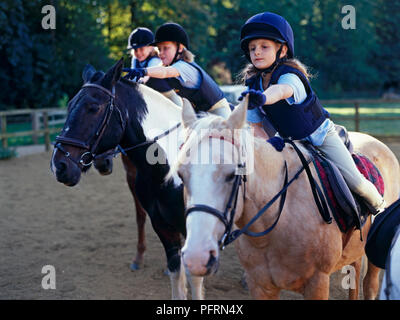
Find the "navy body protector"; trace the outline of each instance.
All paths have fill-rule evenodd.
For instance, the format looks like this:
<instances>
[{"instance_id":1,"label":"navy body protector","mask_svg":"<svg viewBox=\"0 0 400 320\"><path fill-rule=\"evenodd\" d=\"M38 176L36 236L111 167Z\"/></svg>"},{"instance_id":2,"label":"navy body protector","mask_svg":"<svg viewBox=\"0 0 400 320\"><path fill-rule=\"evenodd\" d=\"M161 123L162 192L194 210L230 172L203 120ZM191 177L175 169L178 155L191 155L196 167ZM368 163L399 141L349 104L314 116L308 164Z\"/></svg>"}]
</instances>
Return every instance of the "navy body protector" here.
<instances>
[{"instance_id":1,"label":"navy body protector","mask_svg":"<svg viewBox=\"0 0 400 320\"><path fill-rule=\"evenodd\" d=\"M173 89L171 87L164 79L153 78L149 78L149 79L146 83L147 86L161 93L167 92ZM150 61L155 58L159 58L156 56L150 56L143 62L145 63L140 63L136 58L134 68L147 68Z\"/></svg>"},{"instance_id":2,"label":"navy body protector","mask_svg":"<svg viewBox=\"0 0 400 320\"><path fill-rule=\"evenodd\" d=\"M198 70L200 74L201 79L201 83L199 88L190 88L184 87L181 83L178 78L166 78L167 83L176 91L178 95L187 99L193 104L196 111L208 111L211 107L224 98L224 94L219 87L211 77L199 66L195 62L190 63L186 62Z\"/></svg>"},{"instance_id":3,"label":"navy body protector","mask_svg":"<svg viewBox=\"0 0 400 320\"><path fill-rule=\"evenodd\" d=\"M273 71L269 85L273 85L277 83L280 76L287 73L292 73L298 76L306 89L307 97L303 103L294 105L287 104L286 98L272 105L268 105L260 107L260 111L265 115L277 131L281 137L297 140L303 139L311 134L329 117L329 113L323 108L318 98L312 89L306 77L298 69L282 64ZM246 82L250 89L261 90L263 92L261 74L248 79Z\"/></svg>"}]
</instances>

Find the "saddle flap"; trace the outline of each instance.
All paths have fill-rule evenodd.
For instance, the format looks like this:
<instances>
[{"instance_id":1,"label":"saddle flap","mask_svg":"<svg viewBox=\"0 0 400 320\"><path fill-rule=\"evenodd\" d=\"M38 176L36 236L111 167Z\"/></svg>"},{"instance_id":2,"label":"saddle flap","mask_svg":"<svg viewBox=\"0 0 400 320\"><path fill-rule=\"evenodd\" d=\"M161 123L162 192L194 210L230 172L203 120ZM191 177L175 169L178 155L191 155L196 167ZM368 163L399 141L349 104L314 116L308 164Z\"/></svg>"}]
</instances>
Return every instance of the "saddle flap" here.
<instances>
[{"instance_id":1,"label":"saddle flap","mask_svg":"<svg viewBox=\"0 0 400 320\"><path fill-rule=\"evenodd\" d=\"M331 188L333 195L327 194L326 196L331 199L331 210L342 232L346 232L350 226L354 226L359 229L361 225L360 212L359 208L351 192L338 168L329 160L318 153L315 156L318 161L320 166L319 170L324 169L325 177L320 176L324 186L324 191L327 192L327 189ZM343 214L339 216L339 209ZM329 186L326 185L326 179L329 183ZM332 200L336 201L334 205L332 204ZM332 199L333 196L336 199Z\"/></svg>"}]
</instances>

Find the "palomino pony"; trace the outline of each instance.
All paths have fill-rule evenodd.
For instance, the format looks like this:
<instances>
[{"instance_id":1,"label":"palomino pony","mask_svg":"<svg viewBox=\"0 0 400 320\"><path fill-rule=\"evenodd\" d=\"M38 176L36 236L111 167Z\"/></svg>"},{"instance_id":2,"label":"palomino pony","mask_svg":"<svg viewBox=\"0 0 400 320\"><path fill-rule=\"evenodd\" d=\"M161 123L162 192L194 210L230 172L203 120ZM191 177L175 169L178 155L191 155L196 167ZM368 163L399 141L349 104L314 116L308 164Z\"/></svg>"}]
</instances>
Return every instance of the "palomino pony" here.
<instances>
[{"instance_id":1,"label":"palomino pony","mask_svg":"<svg viewBox=\"0 0 400 320\"><path fill-rule=\"evenodd\" d=\"M123 64L122 59L106 73L97 72L90 65L85 68L83 74L84 84L78 93L69 103L68 116L61 134L56 139L56 143L51 162L51 167L58 181L68 186L74 186L80 181L81 173L88 170L92 160L101 155L112 153L118 145L137 169L135 184L135 191L143 207L149 215L154 229L164 246L171 280L172 299L186 299L185 272L181 265L180 251L181 247L181 235L186 235L182 183L178 176L174 176L168 182L163 181L169 170L169 164L175 161L180 143L180 136L177 132L181 117L181 109L165 97L150 88L120 78ZM203 298L202 285L203 277L191 277L192 296L195 300ZM162 135L172 127L176 129L174 134Z\"/></svg>"},{"instance_id":2,"label":"palomino pony","mask_svg":"<svg viewBox=\"0 0 400 320\"><path fill-rule=\"evenodd\" d=\"M226 239L236 238L235 245L240 262L245 270L247 283L252 297L258 299L278 299L282 289L300 292L307 299L329 299L330 274L352 263L356 272L356 289L350 291L349 297L357 300L361 265L365 242L360 241L360 233L342 234L336 223L326 224L317 209L306 174L302 171L296 179L292 179L302 166L298 156L291 145L287 144L283 151L279 152L265 140L253 137L249 130L245 129L247 101L240 104L227 120L212 115L198 119L193 111L185 106L182 111L183 123L186 130L186 141L170 174L177 172L183 181L187 218L186 222L187 236L182 252L182 259L188 271L193 275L202 276L217 271L220 245L227 244ZM385 200L389 204L398 198L400 177L399 163L392 152L382 143L365 134L354 133L350 135L356 151L368 156L380 170L385 183ZM364 279L364 298L373 300L378 293L380 269L368 262L368 271ZM265 212L252 222L246 233L238 236L237 232L248 224L265 204L274 197L278 200ZM245 176L242 172L250 163L244 163L242 159L252 159L248 154L251 140L253 144L254 169ZM286 190L286 200L282 208L278 195L289 180L294 180ZM371 223L370 218L361 230L365 240ZM198 158L204 154L211 160L208 164L199 164ZM308 158L308 153L300 144L296 144L304 153ZM236 208L236 214L231 213L232 208ZM312 174L316 176L315 169L311 168ZM254 233L262 234L258 237L253 237ZM264 235L269 228L269 234Z\"/></svg>"}]
</instances>

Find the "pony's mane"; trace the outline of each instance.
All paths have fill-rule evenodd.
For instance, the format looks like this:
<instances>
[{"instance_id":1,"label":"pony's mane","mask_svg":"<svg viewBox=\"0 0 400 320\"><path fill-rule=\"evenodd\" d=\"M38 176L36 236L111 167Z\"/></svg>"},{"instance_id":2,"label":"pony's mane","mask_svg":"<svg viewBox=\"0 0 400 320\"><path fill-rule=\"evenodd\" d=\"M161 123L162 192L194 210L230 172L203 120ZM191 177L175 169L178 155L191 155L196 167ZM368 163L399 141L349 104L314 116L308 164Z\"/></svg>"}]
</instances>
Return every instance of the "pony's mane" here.
<instances>
[{"instance_id":1,"label":"pony's mane","mask_svg":"<svg viewBox=\"0 0 400 320\"><path fill-rule=\"evenodd\" d=\"M137 83L137 87L139 91L143 91L146 95L151 96L151 95L156 97L158 99L162 100L163 105L166 106L167 106L180 112L182 109L180 106L176 105L173 101L169 99L158 91L157 91L150 87L145 85L141 85L140 88L138 84Z\"/></svg>"},{"instance_id":2,"label":"pony's mane","mask_svg":"<svg viewBox=\"0 0 400 320\"><path fill-rule=\"evenodd\" d=\"M209 130L215 129L220 130L230 129L227 124L225 119L220 116L212 114L206 112L202 112L197 114L198 118L189 128L186 128L186 136L188 137L178 154L177 159L175 163L171 165L170 171L166 177L166 180L170 178L177 173L178 167L182 164L186 162L187 155L190 150L198 146L204 138L210 134ZM246 140L250 137L250 133L248 124L244 124L243 129L248 129L243 131L248 136L244 137ZM258 140L263 141L262 138Z\"/></svg>"},{"instance_id":3,"label":"pony's mane","mask_svg":"<svg viewBox=\"0 0 400 320\"><path fill-rule=\"evenodd\" d=\"M138 83L133 81L131 81L125 78L120 78L119 82L120 80L120 82L129 86L134 89L137 89L138 85Z\"/></svg>"},{"instance_id":4,"label":"pony's mane","mask_svg":"<svg viewBox=\"0 0 400 320\"><path fill-rule=\"evenodd\" d=\"M134 105L134 108L130 108L130 112L134 115L130 118L138 119L139 123L145 117L148 111L145 101L138 89L139 88L139 84L135 82L128 80L124 78L120 78L117 84L129 89L124 91L127 93L123 100L126 106L130 105ZM105 86L103 82L105 78L105 73L102 71L96 71L91 78L89 82L92 83L97 83Z\"/></svg>"},{"instance_id":5,"label":"pony's mane","mask_svg":"<svg viewBox=\"0 0 400 320\"><path fill-rule=\"evenodd\" d=\"M190 150L197 147L204 138L209 134L208 130L201 130L204 129L217 129L222 130L228 128L225 121L222 117L207 113L205 113L187 129L186 136L188 137L178 154L176 163L172 164L169 172L166 178L166 180L170 178L175 174L176 174L178 169L181 164L186 163L187 155ZM248 150L247 143L251 142L253 145L251 152L254 152L254 161L255 159L255 154L259 152L273 156L271 159L278 159L284 157L290 157L297 161L298 157L292 146L287 145L283 152L277 152L273 146L264 139L253 135L247 122L241 129L248 129L241 132L244 134L240 143ZM300 142L296 142L296 144L303 154L309 156L309 151ZM277 161L271 160L271 164Z\"/></svg>"}]
</instances>

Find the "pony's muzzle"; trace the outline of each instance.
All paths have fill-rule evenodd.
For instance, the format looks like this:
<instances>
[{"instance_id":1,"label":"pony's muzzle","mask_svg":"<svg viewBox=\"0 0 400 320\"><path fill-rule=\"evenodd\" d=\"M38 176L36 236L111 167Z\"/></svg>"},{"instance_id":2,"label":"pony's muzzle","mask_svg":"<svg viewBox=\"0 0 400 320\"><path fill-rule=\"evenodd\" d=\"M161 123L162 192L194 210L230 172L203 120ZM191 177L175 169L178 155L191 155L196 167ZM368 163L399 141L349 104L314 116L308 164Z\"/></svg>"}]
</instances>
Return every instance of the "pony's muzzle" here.
<instances>
[{"instance_id":1,"label":"pony's muzzle","mask_svg":"<svg viewBox=\"0 0 400 320\"><path fill-rule=\"evenodd\" d=\"M216 273L218 269L219 265L219 261L217 257L216 256L215 252L211 251L210 252L210 257L207 263L206 268L207 270L206 275L208 275Z\"/></svg>"},{"instance_id":2,"label":"pony's muzzle","mask_svg":"<svg viewBox=\"0 0 400 320\"><path fill-rule=\"evenodd\" d=\"M57 155L53 157L51 166L54 173L58 182L62 183L68 186L74 186L79 182L81 173L79 168L75 165L67 158Z\"/></svg>"},{"instance_id":3,"label":"pony's muzzle","mask_svg":"<svg viewBox=\"0 0 400 320\"><path fill-rule=\"evenodd\" d=\"M218 258L216 251L212 250L203 253L197 252L199 253L182 252L182 256L185 267L187 271L191 274L195 276L204 276L216 273L219 265Z\"/></svg>"}]
</instances>

